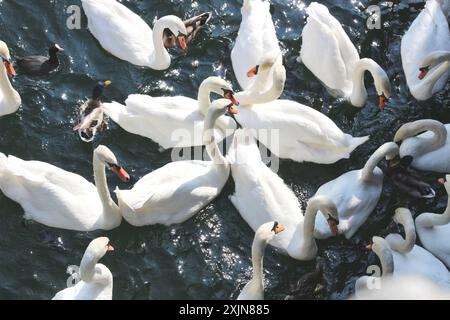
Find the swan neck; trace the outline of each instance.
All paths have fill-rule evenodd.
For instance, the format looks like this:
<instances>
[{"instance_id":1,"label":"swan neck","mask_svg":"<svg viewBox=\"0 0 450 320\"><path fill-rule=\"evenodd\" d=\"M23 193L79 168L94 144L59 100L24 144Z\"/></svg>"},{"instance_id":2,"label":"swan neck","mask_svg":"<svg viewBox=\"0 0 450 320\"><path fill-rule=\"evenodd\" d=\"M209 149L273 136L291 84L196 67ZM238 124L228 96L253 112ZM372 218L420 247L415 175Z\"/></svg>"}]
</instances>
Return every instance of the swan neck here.
<instances>
[{"instance_id":1,"label":"swan neck","mask_svg":"<svg viewBox=\"0 0 450 320\"><path fill-rule=\"evenodd\" d=\"M368 96L364 81L364 77L365 71L370 70L370 60L365 58L359 60L356 65L353 72L352 79L353 86L350 98L350 101L354 106L361 107L365 105Z\"/></svg>"},{"instance_id":2,"label":"swan neck","mask_svg":"<svg viewBox=\"0 0 450 320\"><path fill-rule=\"evenodd\" d=\"M254 83L249 89L242 92L237 93L236 96L241 105L264 104L279 99L282 94L284 90L286 79L286 70L282 65L278 65L273 68L271 85L268 88L269 77L271 73L270 70L263 70L258 77Z\"/></svg>"},{"instance_id":3,"label":"swan neck","mask_svg":"<svg viewBox=\"0 0 450 320\"><path fill-rule=\"evenodd\" d=\"M252 281L256 282L257 283L263 283L263 266L264 252L267 246L267 241L266 241L256 236L252 246L252 264L253 270Z\"/></svg>"},{"instance_id":4,"label":"swan neck","mask_svg":"<svg viewBox=\"0 0 450 320\"><path fill-rule=\"evenodd\" d=\"M163 21L158 20L155 24L153 30L153 39L154 51L150 60L153 68L162 70L168 68L170 65L171 59L169 54L163 43L163 33L166 26Z\"/></svg>"},{"instance_id":5,"label":"swan neck","mask_svg":"<svg viewBox=\"0 0 450 320\"><path fill-rule=\"evenodd\" d=\"M416 232L413 220L411 214L408 219L402 223L405 233L405 240L398 234L394 234L388 238L389 246L390 244L391 249L397 252L404 254L411 252L415 245L416 239Z\"/></svg>"},{"instance_id":6,"label":"swan neck","mask_svg":"<svg viewBox=\"0 0 450 320\"><path fill-rule=\"evenodd\" d=\"M212 92L211 87L209 83L208 82L204 82L200 85L198 93L198 102L199 112L205 116L206 116L209 107L211 103L210 98L211 90Z\"/></svg>"},{"instance_id":7,"label":"swan neck","mask_svg":"<svg viewBox=\"0 0 450 320\"><path fill-rule=\"evenodd\" d=\"M427 153L431 152L443 146L446 142L448 134L446 128L443 124L436 121L430 121L424 120L415 124L413 123L409 133L412 133L408 136L415 136L420 133L426 131L431 131L434 135L431 137L416 137L417 141L420 141L415 148L413 156L420 156Z\"/></svg>"},{"instance_id":8,"label":"swan neck","mask_svg":"<svg viewBox=\"0 0 450 320\"><path fill-rule=\"evenodd\" d=\"M313 243L315 243L314 237L315 221L318 213L320 209L320 203L319 203L315 201L310 202L306 210L303 228L303 239L306 247L310 246Z\"/></svg>"},{"instance_id":9,"label":"swan neck","mask_svg":"<svg viewBox=\"0 0 450 320\"><path fill-rule=\"evenodd\" d=\"M119 209L112 199L109 190L105 170L105 164L100 161L94 152L94 157L93 161L94 165L94 178L97 191L103 205L104 210L107 210L112 213L119 215Z\"/></svg>"},{"instance_id":10,"label":"swan neck","mask_svg":"<svg viewBox=\"0 0 450 320\"><path fill-rule=\"evenodd\" d=\"M445 60L436 68L426 76L427 77L423 80L426 87L430 88L430 91L432 91L437 81L440 80L443 75L449 70L450 66L450 58L447 58L447 60Z\"/></svg>"},{"instance_id":11,"label":"swan neck","mask_svg":"<svg viewBox=\"0 0 450 320\"><path fill-rule=\"evenodd\" d=\"M392 159L398 152L398 146L394 143L389 143L382 146L374 152L368 160L364 167L362 171L362 179L365 181L371 181L374 177L374 171L377 166L385 157L390 156Z\"/></svg>"},{"instance_id":12,"label":"swan neck","mask_svg":"<svg viewBox=\"0 0 450 320\"><path fill-rule=\"evenodd\" d=\"M214 125L218 117L214 115L210 112L208 112L205 119L204 124L203 138L203 142L206 148L207 153L213 162L216 166L221 166L228 165L228 162L221 152L215 137L215 132Z\"/></svg>"}]
</instances>

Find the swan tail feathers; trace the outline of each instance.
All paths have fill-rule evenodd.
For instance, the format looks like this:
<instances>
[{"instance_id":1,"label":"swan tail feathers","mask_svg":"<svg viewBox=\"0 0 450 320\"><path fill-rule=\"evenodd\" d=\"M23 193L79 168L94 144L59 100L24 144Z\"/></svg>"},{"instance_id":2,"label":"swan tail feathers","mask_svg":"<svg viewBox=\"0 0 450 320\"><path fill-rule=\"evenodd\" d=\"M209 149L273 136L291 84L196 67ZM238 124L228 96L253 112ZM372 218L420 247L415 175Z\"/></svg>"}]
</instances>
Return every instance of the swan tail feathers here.
<instances>
[{"instance_id":1,"label":"swan tail feathers","mask_svg":"<svg viewBox=\"0 0 450 320\"><path fill-rule=\"evenodd\" d=\"M353 152L357 147L367 142L370 138L370 136L360 137L352 137L350 134L349 136L349 153Z\"/></svg>"}]
</instances>

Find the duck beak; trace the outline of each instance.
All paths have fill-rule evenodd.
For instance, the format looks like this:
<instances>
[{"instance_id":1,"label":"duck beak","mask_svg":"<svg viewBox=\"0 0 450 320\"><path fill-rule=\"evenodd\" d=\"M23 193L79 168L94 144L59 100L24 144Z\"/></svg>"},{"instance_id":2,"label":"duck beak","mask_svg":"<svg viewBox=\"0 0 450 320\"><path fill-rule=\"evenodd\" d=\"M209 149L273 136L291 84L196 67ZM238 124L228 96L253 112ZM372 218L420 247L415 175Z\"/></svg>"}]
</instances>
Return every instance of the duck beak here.
<instances>
[{"instance_id":1,"label":"duck beak","mask_svg":"<svg viewBox=\"0 0 450 320\"><path fill-rule=\"evenodd\" d=\"M107 251L114 251L115 250L113 246L110 244L108 244L107 249Z\"/></svg>"},{"instance_id":2,"label":"duck beak","mask_svg":"<svg viewBox=\"0 0 450 320\"><path fill-rule=\"evenodd\" d=\"M425 78L429 71L429 67L424 67L419 69L420 71L418 78L421 80L423 80Z\"/></svg>"},{"instance_id":3,"label":"duck beak","mask_svg":"<svg viewBox=\"0 0 450 320\"><path fill-rule=\"evenodd\" d=\"M182 50L186 53L188 49L188 45L187 45L185 36L183 35L179 36L178 37L179 44Z\"/></svg>"},{"instance_id":4,"label":"duck beak","mask_svg":"<svg viewBox=\"0 0 450 320\"><path fill-rule=\"evenodd\" d=\"M438 179L438 182L443 185L445 185L446 181L446 179L445 178L442 178Z\"/></svg>"},{"instance_id":5,"label":"duck beak","mask_svg":"<svg viewBox=\"0 0 450 320\"><path fill-rule=\"evenodd\" d=\"M247 76L249 78L251 78L257 75L259 71L259 65L252 68L252 69L248 71Z\"/></svg>"},{"instance_id":6,"label":"duck beak","mask_svg":"<svg viewBox=\"0 0 450 320\"><path fill-rule=\"evenodd\" d=\"M371 251L373 247L373 244L371 243L367 245L366 248L367 250Z\"/></svg>"},{"instance_id":7,"label":"duck beak","mask_svg":"<svg viewBox=\"0 0 450 320\"><path fill-rule=\"evenodd\" d=\"M104 82L104 86L107 87L111 85L112 83L112 81L108 80Z\"/></svg>"},{"instance_id":8,"label":"duck beak","mask_svg":"<svg viewBox=\"0 0 450 320\"><path fill-rule=\"evenodd\" d=\"M115 165L113 165L111 170L118 176L120 180L124 182L128 182L130 181L130 177L128 173L123 169L123 167Z\"/></svg>"},{"instance_id":9,"label":"duck beak","mask_svg":"<svg viewBox=\"0 0 450 320\"><path fill-rule=\"evenodd\" d=\"M380 111L383 111L385 107L388 100L383 94L379 96L379 105Z\"/></svg>"},{"instance_id":10,"label":"duck beak","mask_svg":"<svg viewBox=\"0 0 450 320\"><path fill-rule=\"evenodd\" d=\"M4 60L4 64L6 69L9 76L14 77L16 76L16 72L11 62L7 60Z\"/></svg>"}]
</instances>

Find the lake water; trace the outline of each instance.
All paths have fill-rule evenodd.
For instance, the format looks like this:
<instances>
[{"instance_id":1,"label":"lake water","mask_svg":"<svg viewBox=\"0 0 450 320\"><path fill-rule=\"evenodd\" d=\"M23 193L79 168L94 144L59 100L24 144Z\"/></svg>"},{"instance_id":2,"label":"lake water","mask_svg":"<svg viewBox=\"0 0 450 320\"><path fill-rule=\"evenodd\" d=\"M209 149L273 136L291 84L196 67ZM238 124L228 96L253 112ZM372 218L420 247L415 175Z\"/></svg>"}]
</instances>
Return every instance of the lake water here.
<instances>
[{"instance_id":1,"label":"lake water","mask_svg":"<svg viewBox=\"0 0 450 320\"><path fill-rule=\"evenodd\" d=\"M204 78L214 75L226 77L238 88L231 66L230 53L241 21L240 8L243 1L231 0L192 1L172 0L121 1L151 25L157 17L172 14L185 18L204 11L214 12L209 28L201 32L185 58L175 53L171 68L163 72L140 68L115 58L103 50L87 29L84 15L81 30L69 30L66 26L66 6L82 4L77 0L0 0L0 39L8 43L13 57L28 54L44 54L52 43L57 42L66 50L58 73L40 79L19 74L12 83L22 96L23 105L17 113L0 119L0 151L25 159L46 161L92 180L92 151L99 144L109 145L135 180L171 161L169 150L161 152L159 146L152 141L127 133L111 122L109 131L97 137L94 144L84 144L72 130L78 106L90 93L96 81L110 79L114 84L105 91L104 101L123 101L130 93L142 93L154 96L169 95L196 96L198 86ZM86 247L93 238L106 235L117 250L103 259L114 275L114 299L235 299L251 275L251 247L253 233L227 198L235 190L231 178L221 196L193 218L185 223L169 227L157 226L135 228L125 223L113 231L84 233L53 229L31 222L24 222L22 207L0 194L0 299L49 299L66 285L68 265L78 265ZM401 67L400 52L401 37L424 5L424 1L402 1L391 8L382 7L383 30L366 30L366 15L357 1L322 1L340 21L363 57L373 58L385 68L394 86L393 97L385 111L380 114L374 89L370 85L368 106L360 110L331 97L307 69L296 62L301 43L299 39L305 20L304 8L310 1L290 0L271 0L275 8L273 16L283 51L287 75L286 90L282 97L312 106L331 117L343 131L358 136L371 135L371 140L354 152L351 158L332 165L301 164L282 160L279 174L294 191L304 205L320 185L349 170L362 167L369 156L379 145L392 139L395 131L402 123L423 118L434 118L446 123L450 122L449 86L429 101L419 104L409 94ZM374 235L387 235L390 221L398 202L391 184L386 180L385 189L376 210L367 222L351 240L339 238L321 242L319 255L325 259L326 284L323 299L345 299L353 291L354 281L365 272L368 265L378 263L376 256L360 249ZM297 262L268 248L265 261L266 299L283 299L289 292L291 285L304 274L314 269L314 262ZM439 191L437 199L412 203L410 207L415 214L425 211L442 212L446 199L443 189L434 184ZM110 174L111 191L118 183L121 188L128 188ZM365 7L377 1L360 1Z\"/></svg>"}]
</instances>

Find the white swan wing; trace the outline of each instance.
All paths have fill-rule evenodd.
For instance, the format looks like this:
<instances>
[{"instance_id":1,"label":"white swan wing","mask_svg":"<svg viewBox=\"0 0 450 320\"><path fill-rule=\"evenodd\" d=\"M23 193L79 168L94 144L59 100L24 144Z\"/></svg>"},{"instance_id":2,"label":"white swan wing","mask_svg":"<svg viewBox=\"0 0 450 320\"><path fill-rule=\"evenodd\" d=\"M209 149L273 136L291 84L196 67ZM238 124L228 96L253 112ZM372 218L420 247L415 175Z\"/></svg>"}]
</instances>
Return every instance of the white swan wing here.
<instances>
[{"instance_id":1,"label":"white swan wing","mask_svg":"<svg viewBox=\"0 0 450 320\"><path fill-rule=\"evenodd\" d=\"M135 186L130 190L118 191L119 205L121 202L134 211L134 218L142 224L152 224L159 223L167 225L183 222L200 210L217 196L221 191L228 178L229 172L228 167L223 170L211 170L212 162L206 161L180 161L170 163L163 167L145 176L137 182ZM127 215L123 214L126 220Z\"/></svg>"},{"instance_id":2,"label":"white swan wing","mask_svg":"<svg viewBox=\"0 0 450 320\"><path fill-rule=\"evenodd\" d=\"M302 34L303 41L300 54L302 61L311 72L330 89L341 91L347 95L351 94L352 86L352 79L353 71L359 59L359 55L355 47L347 35L338 21L331 15L326 7L317 3L313 3L306 9L309 16ZM320 59L316 58L320 55Z\"/></svg>"},{"instance_id":3,"label":"white swan wing","mask_svg":"<svg viewBox=\"0 0 450 320\"><path fill-rule=\"evenodd\" d=\"M308 161L323 163L333 163L343 158L348 158L351 152L358 146L368 140L368 137L356 138L342 132L331 119L319 112L311 108L290 100L279 100L269 103L256 105L249 107L241 108L236 117L239 123L247 128L262 129L264 134L259 134L258 139L277 155L282 158L288 158L299 162Z\"/></svg>"},{"instance_id":4,"label":"white swan wing","mask_svg":"<svg viewBox=\"0 0 450 320\"><path fill-rule=\"evenodd\" d=\"M0 159L0 187L7 196L21 204L25 211L25 216L46 225L70 229L83 229L87 226L94 224L102 210L102 206L97 193L96 187L81 176L66 171L47 163L35 161L26 161L11 156Z\"/></svg>"},{"instance_id":5,"label":"white swan wing","mask_svg":"<svg viewBox=\"0 0 450 320\"><path fill-rule=\"evenodd\" d=\"M198 111L198 101L190 98L181 96L173 97L153 97L146 95L133 94L129 96L126 102L126 106L116 103L104 103L102 107L105 113L115 122L127 131L149 138L159 144L166 149L177 147L184 147L199 146L203 145L203 132L204 116ZM221 141L228 135L233 133L235 126L234 122L228 117L220 117L216 123L217 127L215 131L217 141Z\"/></svg>"},{"instance_id":6,"label":"white swan wing","mask_svg":"<svg viewBox=\"0 0 450 320\"><path fill-rule=\"evenodd\" d=\"M231 57L234 73L242 89L247 90L253 85L254 79L247 77L247 72L253 67L259 64L265 53L270 52L279 52L281 57L281 52L270 12L270 4L268 1L256 0L245 0L242 9L242 20L236 41L231 53Z\"/></svg>"},{"instance_id":7,"label":"white swan wing","mask_svg":"<svg viewBox=\"0 0 450 320\"><path fill-rule=\"evenodd\" d=\"M140 66L149 66L151 56L154 50L152 38L153 34L151 28L136 14L120 3L114 0L82 0L83 8L85 13L88 18L88 28L93 35L100 43L103 48L120 59L127 61Z\"/></svg>"}]
</instances>

